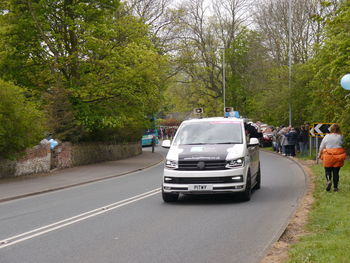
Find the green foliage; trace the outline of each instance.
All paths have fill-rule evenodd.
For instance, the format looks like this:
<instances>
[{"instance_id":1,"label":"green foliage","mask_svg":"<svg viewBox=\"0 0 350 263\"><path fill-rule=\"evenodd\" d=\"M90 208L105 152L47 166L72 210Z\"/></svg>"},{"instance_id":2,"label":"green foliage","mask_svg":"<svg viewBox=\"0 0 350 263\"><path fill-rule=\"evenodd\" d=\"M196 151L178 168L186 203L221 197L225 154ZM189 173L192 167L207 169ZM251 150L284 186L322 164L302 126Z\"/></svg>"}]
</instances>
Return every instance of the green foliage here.
<instances>
[{"instance_id":1,"label":"green foliage","mask_svg":"<svg viewBox=\"0 0 350 263\"><path fill-rule=\"evenodd\" d=\"M69 92L65 88L59 87L52 87L45 95L45 110L48 116L47 129L50 133L54 133L55 138L75 142L85 136L86 134L82 127L75 118L73 106L70 100L71 96Z\"/></svg>"},{"instance_id":2,"label":"green foliage","mask_svg":"<svg viewBox=\"0 0 350 263\"><path fill-rule=\"evenodd\" d=\"M228 61L229 69L227 72L227 83L226 92L227 96L226 97L227 105L233 106L237 110L244 114L245 112L246 101L251 93L249 91L245 82L248 77L247 71L249 63L250 63L248 54L251 48L252 40L252 32L246 31L248 30L243 30L234 40L231 45L229 49L225 52L226 60Z\"/></svg>"},{"instance_id":3,"label":"green foliage","mask_svg":"<svg viewBox=\"0 0 350 263\"><path fill-rule=\"evenodd\" d=\"M267 72L266 82L261 91L254 94L257 100L258 109L256 112L252 112L249 116L256 120L260 120L273 125L279 126L288 124L288 108L289 102L288 77L288 67L270 66Z\"/></svg>"},{"instance_id":4,"label":"green foliage","mask_svg":"<svg viewBox=\"0 0 350 263\"><path fill-rule=\"evenodd\" d=\"M247 110L247 115L254 119L258 119L271 124L276 125L288 125L288 106L291 102L292 110L292 124L297 127L305 122L339 122L344 132L346 140L346 146L350 146L350 132L349 110L350 99L349 92L341 88L340 84L340 80L343 75L350 72L350 59L349 55L350 39L350 2L346 1L336 13L328 16L323 21L327 24L325 30L324 41L322 45L316 46L315 56L304 64L295 64L292 68L292 81L290 91L288 88L288 69L286 66L276 65L270 62L268 58L262 58L266 61L261 68L265 74L259 76L261 83L254 82L254 87L260 87L255 94L242 92L242 80L245 75L242 71L237 74L239 76L232 75L236 80L231 86L236 84L236 87L231 94L236 94L241 102L250 97L250 105L243 107ZM239 65L247 66L241 52L239 53L233 53L233 60L240 61L235 67L239 69ZM253 78L258 74L249 72L249 77L255 81L259 78ZM323 0L322 6L327 7L332 3ZM246 47L252 44L252 40L247 40L243 46Z\"/></svg>"},{"instance_id":5,"label":"green foliage","mask_svg":"<svg viewBox=\"0 0 350 263\"><path fill-rule=\"evenodd\" d=\"M194 108L202 107L205 108L203 116L208 117L223 115L223 99L222 94L219 94L211 88L211 84L206 82L205 77L196 79L199 76L205 76L205 68L187 61L191 65L187 65L188 69L196 74L192 76L185 74L179 74L174 82L172 82L164 97L163 109L167 109L167 111L186 113L192 112ZM212 81L217 83L217 80ZM187 58L190 60L191 56ZM179 62L183 64L183 61Z\"/></svg>"},{"instance_id":6,"label":"green foliage","mask_svg":"<svg viewBox=\"0 0 350 263\"><path fill-rule=\"evenodd\" d=\"M340 85L340 79L346 74L350 72L350 57L349 53L350 47L350 2L346 0L333 18L329 20L326 29L326 39L323 46L318 52L315 58L308 63L314 73L314 77L310 82L310 87L313 91L311 95L310 118L312 121L323 122L339 122L345 133L346 141L348 147L350 144L350 132L349 112L350 104L349 91L344 90Z\"/></svg>"},{"instance_id":7,"label":"green foliage","mask_svg":"<svg viewBox=\"0 0 350 263\"><path fill-rule=\"evenodd\" d=\"M291 87L289 90L289 76L288 69L285 59L280 57L282 46L287 46L287 34L276 33L268 36L264 30L258 32L240 27L235 28L234 35L217 36L211 32L224 32L224 27L232 26L223 22L219 25L214 18L206 21L204 28L199 28L185 41L180 46L176 59L176 64L182 71L177 77L178 82L167 91L169 100L166 105L174 105L173 111L188 112L195 107L204 107L205 116L221 115L223 102L222 85L222 50L219 43L225 43L226 106L232 106L244 116L278 126L289 124L289 104L292 110L292 125L298 126L308 122L339 122L343 129L348 147L350 143L350 134L349 107L350 99L349 92L342 89L339 82L343 75L350 72L349 52L350 42L350 28L349 1L320 1L313 3L317 12L309 14L315 23L311 23L315 28L311 30L306 21L295 21L294 27L295 33L292 40L292 58L301 63L292 65ZM271 10L271 15L283 17L280 9ZM267 37L277 45L274 47L267 47ZM305 27L305 32L298 32L298 26ZM187 35L193 27L188 27ZM316 46L310 46L311 41ZM298 56L305 58L298 60Z\"/></svg>"},{"instance_id":8,"label":"green foliage","mask_svg":"<svg viewBox=\"0 0 350 263\"><path fill-rule=\"evenodd\" d=\"M171 98L171 102L166 104L174 105L173 110L177 112L191 112L193 108L200 107L204 108L204 116L223 116L223 85L222 78L223 50L218 48L216 41L210 42L208 39L208 43L203 43L205 50L198 51L203 46L198 46L198 43L189 43L179 53L176 62L183 71L183 73L177 75L177 81L167 92L167 96ZM258 100L256 95L262 91L263 87L265 73L260 69L264 67L264 60L266 53L263 48L259 34L253 31L246 29L242 29L240 34L236 36L229 47L225 49L225 80L226 106L231 106L245 116L256 116L259 110Z\"/></svg>"},{"instance_id":9,"label":"green foliage","mask_svg":"<svg viewBox=\"0 0 350 263\"><path fill-rule=\"evenodd\" d=\"M44 121L43 114L34 103L28 100L24 95L23 90L16 86L0 79L0 157L5 158L15 158L17 153L29 147L37 144L44 137Z\"/></svg>"},{"instance_id":10,"label":"green foliage","mask_svg":"<svg viewBox=\"0 0 350 263\"><path fill-rule=\"evenodd\" d=\"M119 140L130 141L139 136L146 125L145 117L158 113L162 105L162 115L170 111L180 112L184 115L197 107L204 107L204 116L222 116L223 105L222 54L221 43L225 43L226 106L232 106L244 116L278 126L288 124L288 105L292 106L293 125L297 126L306 122L340 122L348 144L350 140L350 95L339 86L340 78L350 71L349 53L350 39L350 20L349 1L344 1L336 13L332 7L336 1L321 1L318 6L320 12L313 17L319 27L327 24L325 35L319 36L315 52L304 51L315 56L304 64L293 64L291 89L288 88L288 68L270 54L263 41L267 36L240 26L229 32L225 28L230 26L212 17L200 28L184 10L177 10L182 14L175 19L174 29L182 38L174 42L177 49L173 54L172 70L180 73L173 78L165 78L169 73L169 61L151 42L149 29L141 21L127 14L118 0L76 1L65 0L27 1L7 0L0 3L0 10L9 10L0 14L0 77L28 90L40 101L48 114L48 130L54 133L62 140ZM226 38L217 34L224 31L230 35ZM282 43L286 39L276 39L277 43ZM171 86L164 95L165 86Z\"/></svg>"},{"instance_id":11,"label":"green foliage","mask_svg":"<svg viewBox=\"0 0 350 263\"><path fill-rule=\"evenodd\" d=\"M312 95L314 91L310 83L314 75L311 65L307 63L305 64L298 64L293 66L292 81L292 85L290 93L290 99L292 106L292 122L294 126L299 126L304 124L305 122L310 121L310 116L312 115L312 111L310 108L310 104L312 104Z\"/></svg>"},{"instance_id":12,"label":"green foliage","mask_svg":"<svg viewBox=\"0 0 350 263\"><path fill-rule=\"evenodd\" d=\"M59 139L72 141L87 140L114 140L122 137L126 141L135 140L134 132L138 137L144 126L144 117L158 111L161 98L160 94L164 88L164 74L167 70L167 58L159 54L150 41L148 28L137 19L126 14L118 0L101 0L90 2L83 0L73 1L29 1L21 2L9 0L6 8L10 12L0 18L0 51L3 56L0 60L0 76L28 89L41 100L49 114L49 128ZM126 134L122 129L129 129Z\"/></svg>"}]
</instances>

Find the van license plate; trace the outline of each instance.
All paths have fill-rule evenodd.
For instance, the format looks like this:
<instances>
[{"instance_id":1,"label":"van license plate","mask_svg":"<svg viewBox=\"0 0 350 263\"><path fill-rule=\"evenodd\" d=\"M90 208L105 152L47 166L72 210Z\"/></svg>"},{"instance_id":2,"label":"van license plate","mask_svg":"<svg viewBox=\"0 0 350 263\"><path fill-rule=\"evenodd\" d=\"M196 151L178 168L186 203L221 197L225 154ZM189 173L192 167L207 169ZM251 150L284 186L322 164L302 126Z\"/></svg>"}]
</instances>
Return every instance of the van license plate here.
<instances>
[{"instance_id":1,"label":"van license plate","mask_svg":"<svg viewBox=\"0 0 350 263\"><path fill-rule=\"evenodd\" d=\"M213 190L213 185L202 184L200 185L189 185L188 188L189 191L209 191Z\"/></svg>"}]
</instances>

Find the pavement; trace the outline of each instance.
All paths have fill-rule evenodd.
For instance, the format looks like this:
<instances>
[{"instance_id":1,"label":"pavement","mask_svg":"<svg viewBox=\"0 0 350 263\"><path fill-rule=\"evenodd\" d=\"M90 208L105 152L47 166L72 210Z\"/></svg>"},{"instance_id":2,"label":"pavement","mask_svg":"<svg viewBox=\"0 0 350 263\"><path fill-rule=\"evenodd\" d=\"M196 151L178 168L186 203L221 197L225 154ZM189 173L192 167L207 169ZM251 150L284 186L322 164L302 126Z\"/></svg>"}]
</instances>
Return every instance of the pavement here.
<instances>
[{"instance_id":1,"label":"pavement","mask_svg":"<svg viewBox=\"0 0 350 263\"><path fill-rule=\"evenodd\" d=\"M53 171L47 174L33 175L10 178L4 178L0 179L0 202L2 202L25 197L47 192L63 189L70 187L84 184L102 180L119 176L134 172L148 168L158 164L163 161L164 156L157 152L143 151L141 155L121 160L105 162L81 166L65 169Z\"/></svg>"}]
</instances>

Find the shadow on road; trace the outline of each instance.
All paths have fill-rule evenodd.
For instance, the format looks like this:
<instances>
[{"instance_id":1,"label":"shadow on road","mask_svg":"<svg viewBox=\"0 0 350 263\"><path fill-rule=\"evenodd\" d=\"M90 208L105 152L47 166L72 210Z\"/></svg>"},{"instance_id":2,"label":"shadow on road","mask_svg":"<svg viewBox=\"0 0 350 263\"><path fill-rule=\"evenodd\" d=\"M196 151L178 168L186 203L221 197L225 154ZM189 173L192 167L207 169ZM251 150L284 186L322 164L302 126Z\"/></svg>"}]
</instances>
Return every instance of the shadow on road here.
<instances>
[{"instance_id":1,"label":"shadow on road","mask_svg":"<svg viewBox=\"0 0 350 263\"><path fill-rule=\"evenodd\" d=\"M200 194L193 195L187 194L185 195L181 194L178 201L174 203L171 203L171 205L177 205L175 204L182 205L213 205L217 206L217 205L238 204L243 204L248 202L243 201L240 194L236 193L234 194L209 194L211 195L206 194L198 195Z\"/></svg>"}]
</instances>

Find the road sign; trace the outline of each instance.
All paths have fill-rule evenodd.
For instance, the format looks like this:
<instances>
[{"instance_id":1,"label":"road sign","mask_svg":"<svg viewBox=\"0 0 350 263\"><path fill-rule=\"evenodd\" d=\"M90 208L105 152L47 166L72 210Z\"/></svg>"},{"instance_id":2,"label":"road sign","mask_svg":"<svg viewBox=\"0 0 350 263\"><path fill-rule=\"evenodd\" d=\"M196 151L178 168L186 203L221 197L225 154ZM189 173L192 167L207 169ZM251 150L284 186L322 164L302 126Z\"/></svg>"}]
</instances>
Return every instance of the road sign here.
<instances>
[{"instance_id":1,"label":"road sign","mask_svg":"<svg viewBox=\"0 0 350 263\"><path fill-rule=\"evenodd\" d=\"M231 112L225 112L225 117L234 117L239 118L240 116L238 111L233 111Z\"/></svg>"},{"instance_id":2,"label":"road sign","mask_svg":"<svg viewBox=\"0 0 350 263\"><path fill-rule=\"evenodd\" d=\"M330 126L335 123L315 123L310 126L309 135L312 137L322 137L329 133L330 133Z\"/></svg>"}]
</instances>

